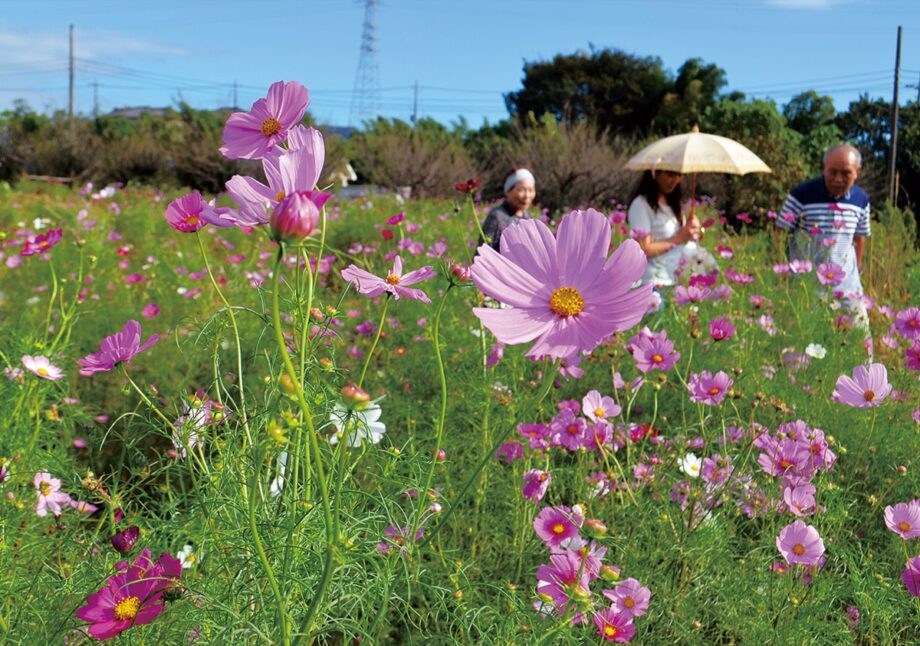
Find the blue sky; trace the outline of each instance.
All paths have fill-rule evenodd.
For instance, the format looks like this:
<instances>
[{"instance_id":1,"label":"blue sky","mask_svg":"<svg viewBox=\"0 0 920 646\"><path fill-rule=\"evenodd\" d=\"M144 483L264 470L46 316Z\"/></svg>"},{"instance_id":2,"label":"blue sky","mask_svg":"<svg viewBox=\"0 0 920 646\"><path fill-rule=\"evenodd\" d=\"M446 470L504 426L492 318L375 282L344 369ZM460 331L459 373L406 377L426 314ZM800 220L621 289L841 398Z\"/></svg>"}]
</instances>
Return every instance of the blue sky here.
<instances>
[{"instance_id":1,"label":"blue sky","mask_svg":"<svg viewBox=\"0 0 920 646\"><path fill-rule=\"evenodd\" d=\"M730 88L783 103L800 91L813 88L833 97L840 110L861 93L889 97L892 91L896 28L903 25L901 97L914 100L920 83L920 0L463 0L382 0L377 10L379 105L383 116L407 118L412 114L415 83L419 83L419 113L448 123L463 114L473 126L507 117L502 94L520 88L523 63L581 49L615 47L640 56L658 55L673 72L688 58L699 57L725 69ZM43 111L67 108L68 24L76 29L76 110L92 113L95 93L102 113L121 106L173 106L180 98L199 108L231 105L236 81L239 105L246 108L275 80L297 79L311 89L311 112L322 122L344 125L349 123L364 17L363 0L183 0L0 0L0 110L9 109L16 98L25 98L32 107Z\"/></svg>"}]
</instances>

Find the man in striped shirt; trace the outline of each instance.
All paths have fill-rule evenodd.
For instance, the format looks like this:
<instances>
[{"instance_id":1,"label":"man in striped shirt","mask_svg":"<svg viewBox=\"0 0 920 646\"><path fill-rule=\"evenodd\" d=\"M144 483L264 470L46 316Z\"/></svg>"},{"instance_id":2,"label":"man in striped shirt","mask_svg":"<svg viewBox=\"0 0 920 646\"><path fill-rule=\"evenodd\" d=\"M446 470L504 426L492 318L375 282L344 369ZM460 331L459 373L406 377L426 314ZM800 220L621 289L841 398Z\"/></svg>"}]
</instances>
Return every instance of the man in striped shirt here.
<instances>
[{"instance_id":1,"label":"man in striped shirt","mask_svg":"<svg viewBox=\"0 0 920 646\"><path fill-rule=\"evenodd\" d=\"M832 289L842 293L852 307L862 314L861 297L863 293L859 272L861 268L865 247L865 238L870 235L870 206L868 194L855 183L861 169L861 155L854 146L842 144L828 149L824 156L823 176L805 182L795 187L788 196L777 222L780 229L793 233L789 251L791 260L810 260L816 269L820 263L833 263L841 267L844 273L843 281Z\"/></svg>"}]
</instances>

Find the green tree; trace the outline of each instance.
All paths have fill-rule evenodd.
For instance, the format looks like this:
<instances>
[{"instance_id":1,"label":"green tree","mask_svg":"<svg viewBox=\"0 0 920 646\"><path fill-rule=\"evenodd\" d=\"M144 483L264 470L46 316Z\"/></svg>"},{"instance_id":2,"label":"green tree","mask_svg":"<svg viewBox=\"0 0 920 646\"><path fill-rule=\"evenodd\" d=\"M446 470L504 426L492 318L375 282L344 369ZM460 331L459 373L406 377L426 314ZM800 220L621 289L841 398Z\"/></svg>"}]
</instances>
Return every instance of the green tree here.
<instances>
[{"instance_id":1,"label":"green tree","mask_svg":"<svg viewBox=\"0 0 920 646\"><path fill-rule=\"evenodd\" d=\"M801 148L808 164L810 175L820 172L824 152L831 146L841 142L842 136L839 128L835 123L836 111L831 98L827 96L819 96L813 89L793 97L783 108L783 113L789 127L802 135Z\"/></svg>"},{"instance_id":2,"label":"green tree","mask_svg":"<svg viewBox=\"0 0 920 646\"><path fill-rule=\"evenodd\" d=\"M654 122L654 130L663 134L689 131L693 126L699 124L705 110L715 104L720 91L726 84L725 71L714 64L705 64L700 58L693 58L686 61L680 68L672 89L664 95L659 113Z\"/></svg>"}]
</instances>

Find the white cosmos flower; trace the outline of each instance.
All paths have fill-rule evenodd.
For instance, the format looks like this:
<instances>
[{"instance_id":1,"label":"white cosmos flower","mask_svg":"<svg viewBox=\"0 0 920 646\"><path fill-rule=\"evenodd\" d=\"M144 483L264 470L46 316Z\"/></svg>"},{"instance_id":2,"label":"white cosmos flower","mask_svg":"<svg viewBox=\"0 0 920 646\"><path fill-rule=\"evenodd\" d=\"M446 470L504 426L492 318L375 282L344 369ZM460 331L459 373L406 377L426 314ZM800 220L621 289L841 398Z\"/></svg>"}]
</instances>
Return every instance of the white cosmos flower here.
<instances>
[{"instance_id":1,"label":"white cosmos flower","mask_svg":"<svg viewBox=\"0 0 920 646\"><path fill-rule=\"evenodd\" d=\"M186 544L175 557L180 561L180 562L183 569L189 569L196 566L203 557L203 553L201 554L196 552L192 544Z\"/></svg>"},{"instance_id":2,"label":"white cosmos flower","mask_svg":"<svg viewBox=\"0 0 920 646\"><path fill-rule=\"evenodd\" d=\"M679 461L679 465L682 471L687 475L694 478L699 477L702 465L702 460L693 453L688 453Z\"/></svg>"},{"instance_id":3,"label":"white cosmos flower","mask_svg":"<svg viewBox=\"0 0 920 646\"><path fill-rule=\"evenodd\" d=\"M818 359L823 359L826 355L826 349L819 344L811 343L806 347L805 352L808 356Z\"/></svg>"},{"instance_id":4,"label":"white cosmos flower","mask_svg":"<svg viewBox=\"0 0 920 646\"><path fill-rule=\"evenodd\" d=\"M335 430L330 439L330 444L337 444L341 435L345 436L349 447L360 447L363 442L378 444L386 430L385 425L379 421L382 411L379 405L375 402L371 402L362 409L358 410L350 410L342 404L337 402L334 406L329 419Z\"/></svg>"},{"instance_id":5,"label":"white cosmos flower","mask_svg":"<svg viewBox=\"0 0 920 646\"><path fill-rule=\"evenodd\" d=\"M286 451L280 453L278 460L278 475L274 478L270 484L270 493L273 498L277 498L281 493L283 489L286 470L286 465L288 454Z\"/></svg>"}]
</instances>

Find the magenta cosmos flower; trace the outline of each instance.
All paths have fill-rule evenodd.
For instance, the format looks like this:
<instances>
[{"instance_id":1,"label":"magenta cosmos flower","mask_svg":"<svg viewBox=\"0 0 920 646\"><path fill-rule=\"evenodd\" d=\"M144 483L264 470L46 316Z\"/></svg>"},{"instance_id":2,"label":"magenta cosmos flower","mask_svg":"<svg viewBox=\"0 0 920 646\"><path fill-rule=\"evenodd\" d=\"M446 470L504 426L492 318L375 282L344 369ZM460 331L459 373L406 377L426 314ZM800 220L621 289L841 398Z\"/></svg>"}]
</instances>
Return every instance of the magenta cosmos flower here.
<instances>
[{"instance_id":1,"label":"magenta cosmos flower","mask_svg":"<svg viewBox=\"0 0 920 646\"><path fill-rule=\"evenodd\" d=\"M709 322L709 329L711 338L716 341L720 341L730 339L735 333L735 328L731 322L725 317L719 317Z\"/></svg>"},{"instance_id":2,"label":"magenta cosmos flower","mask_svg":"<svg viewBox=\"0 0 920 646\"><path fill-rule=\"evenodd\" d=\"M898 332L903 338L913 340L920 339L920 308L912 307L901 311L896 315L895 322L895 326Z\"/></svg>"},{"instance_id":3,"label":"magenta cosmos flower","mask_svg":"<svg viewBox=\"0 0 920 646\"><path fill-rule=\"evenodd\" d=\"M570 550L559 553L555 553L550 556L551 565L544 564L539 567L536 574L538 580L536 590L541 600L536 603L538 611L547 612L553 611L560 615L564 614L568 603L573 597L577 599L587 599L590 595L590 576L579 555Z\"/></svg>"},{"instance_id":4,"label":"magenta cosmos flower","mask_svg":"<svg viewBox=\"0 0 920 646\"><path fill-rule=\"evenodd\" d=\"M618 584L613 590L603 590L604 596L613 602L614 610L630 619L646 614L649 605L651 593L647 587L643 587L639 581L633 578L629 578Z\"/></svg>"},{"instance_id":5,"label":"magenta cosmos flower","mask_svg":"<svg viewBox=\"0 0 920 646\"><path fill-rule=\"evenodd\" d=\"M84 376L91 376L97 373L110 371L122 362L129 362L134 357L147 349L157 342L159 336L155 334L141 345L141 325L135 320L129 320L121 331L102 340L100 344L100 351L89 355L76 361L81 367L80 374Z\"/></svg>"},{"instance_id":6,"label":"magenta cosmos flower","mask_svg":"<svg viewBox=\"0 0 920 646\"><path fill-rule=\"evenodd\" d=\"M53 247L62 239L62 229L55 229L43 234L32 236L26 239L20 252L20 256L30 256L43 253L50 250Z\"/></svg>"},{"instance_id":7,"label":"magenta cosmos flower","mask_svg":"<svg viewBox=\"0 0 920 646\"><path fill-rule=\"evenodd\" d=\"M199 230L209 223L218 219L231 210L223 207L216 207L213 202L206 202L199 192L197 191L174 200L169 204L165 213L165 219L170 226L180 232L194 232Z\"/></svg>"},{"instance_id":8,"label":"magenta cosmos flower","mask_svg":"<svg viewBox=\"0 0 920 646\"><path fill-rule=\"evenodd\" d=\"M680 358L681 354L675 351L673 342L667 338L667 331L652 332L645 326L639 333L630 339L628 348L635 360L637 369L644 373L657 369L664 371L670 370Z\"/></svg>"},{"instance_id":9,"label":"magenta cosmos flower","mask_svg":"<svg viewBox=\"0 0 920 646\"><path fill-rule=\"evenodd\" d=\"M701 373L691 375L688 382L688 387L690 391L690 400L695 403L700 403L710 405L720 405L734 381L723 371L719 371L713 376L708 370Z\"/></svg>"},{"instance_id":10,"label":"magenta cosmos flower","mask_svg":"<svg viewBox=\"0 0 920 646\"><path fill-rule=\"evenodd\" d=\"M411 289L406 286L418 283L433 277L434 271L431 266L425 266L419 269L403 275L401 258L397 255L394 260L393 268L385 278L380 278L366 271L359 268L353 264L341 272L342 277L349 282L363 295L374 298L385 292L392 294L398 300L401 296L411 300L419 300L426 303L431 302L425 292L419 289Z\"/></svg>"},{"instance_id":11,"label":"magenta cosmos flower","mask_svg":"<svg viewBox=\"0 0 920 646\"><path fill-rule=\"evenodd\" d=\"M303 117L309 102L308 90L295 80L287 83L279 81L270 86L267 96L254 102L249 112L238 112L231 114L226 123L223 133L223 146L219 149L223 155L232 159L261 159L274 150L276 146L286 138L289 129L298 124Z\"/></svg>"},{"instance_id":12,"label":"magenta cosmos flower","mask_svg":"<svg viewBox=\"0 0 920 646\"><path fill-rule=\"evenodd\" d=\"M805 523L801 520L797 520L782 529L776 540L776 547L789 564L802 564L810 567L816 565L823 554L825 550L823 541L815 528Z\"/></svg>"},{"instance_id":13,"label":"magenta cosmos flower","mask_svg":"<svg viewBox=\"0 0 920 646\"><path fill-rule=\"evenodd\" d=\"M570 508L563 506L557 507L545 507L534 520L533 525L536 533L545 543L551 549L559 548L565 541L580 537L579 528L583 522L583 518L573 513Z\"/></svg>"},{"instance_id":14,"label":"magenta cosmos flower","mask_svg":"<svg viewBox=\"0 0 920 646\"><path fill-rule=\"evenodd\" d=\"M846 274L842 267L834 263L828 262L819 264L817 270L817 276L820 283L826 286L836 286L841 284L845 278Z\"/></svg>"},{"instance_id":15,"label":"magenta cosmos flower","mask_svg":"<svg viewBox=\"0 0 920 646\"><path fill-rule=\"evenodd\" d=\"M105 586L97 592L88 596L86 604L75 612L78 618L91 624L88 629L90 635L101 640L110 639L134 626L151 623L165 608L162 597L164 590L175 583L181 575L181 562L165 552L152 567L148 567L150 560L143 556L137 560L133 566L127 566L125 570L109 578Z\"/></svg>"},{"instance_id":16,"label":"magenta cosmos flower","mask_svg":"<svg viewBox=\"0 0 920 646\"><path fill-rule=\"evenodd\" d=\"M598 635L608 642L623 643L628 643L633 637L635 633L635 627L630 617L622 613L618 613L613 607L607 609L603 609L593 614L593 620L598 632Z\"/></svg>"},{"instance_id":17,"label":"magenta cosmos flower","mask_svg":"<svg viewBox=\"0 0 920 646\"><path fill-rule=\"evenodd\" d=\"M70 504L71 498L67 493L60 491L61 485L61 480L56 478L51 477L50 473L44 472L39 472L34 475L33 483L37 493L37 501L35 512L38 516L42 517L47 516L49 509L56 516L60 516L62 512L62 506Z\"/></svg>"},{"instance_id":18,"label":"magenta cosmos flower","mask_svg":"<svg viewBox=\"0 0 920 646\"><path fill-rule=\"evenodd\" d=\"M911 595L915 597L920 597L920 555L907 561L906 568L902 574L902 578Z\"/></svg>"},{"instance_id":19,"label":"magenta cosmos flower","mask_svg":"<svg viewBox=\"0 0 920 646\"><path fill-rule=\"evenodd\" d=\"M524 496L535 503L540 502L545 495L548 488L552 481L552 477L550 472L535 469L529 471L524 474L524 484L522 492Z\"/></svg>"},{"instance_id":20,"label":"magenta cosmos flower","mask_svg":"<svg viewBox=\"0 0 920 646\"><path fill-rule=\"evenodd\" d=\"M841 375L837 381L831 398L837 402L860 408L874 407L880 405L892 391L892 386L888 383L886 367L880 363L872 363L867 367L863 365L857 365L854 369L852 378L846 375Z\"/></svg>"},{"instance_id":21,"label":"magenta cosmos flower","mask_svg":"<svg viewBox=\"0 0 920 646\"><path fill-rule=\"evenodd\" d=\"M23 355L22 362L25 368L34 374L44 379L55 381L63 379L64 375L63 371L58 367L52 364L48 358L42 355L37 356Z\"/></svg>"},{"instance_id":22,"label":"magenta cosmos flower","mask_svg":"<svg viewBox=\"0 0 920 646\"><path fill-rule=\"evenodd\" d=\"M913 538L920 537L920 505L916 501L911 503L899 503L893 506L887 506L884 511L885 522L888 529L900 535L903 539L908 540Z\"/></svg>"},{"instance_id":23,"label":"magenta cosmos flower","mask_svg":"<svg viewBox=\"0 0 920 646\"><path fill-rule=\"evenodd\" d=\"M631 240L624 241L608 259L607 254L611 238L610 224L606 217L593 209L584 212L574 211L564 217L554 238L548 227L539 220L525 220L503 233L500 254L487 245L481 245L472 267L472 280L484 294L511 307L505 308L474 308L474 313L500 342L518 344L536 340L526 355L532 358L547 357L565 359L593 349L611 334L631 328L642 319L651 297L652 285L631 289L632 284L645 272L646 257L637 243Z\"/></svg>"}]
</instances>

